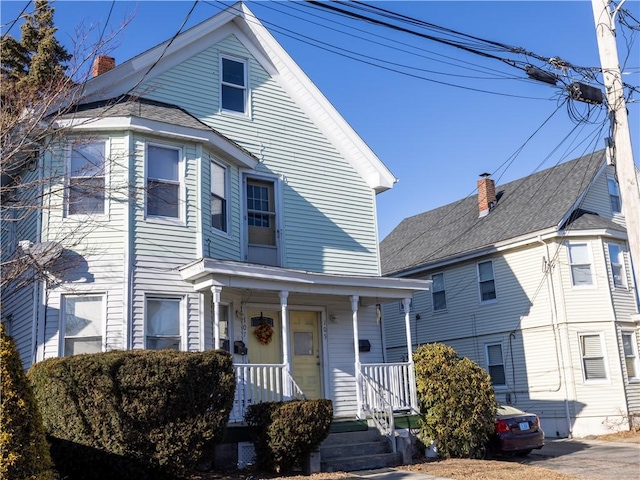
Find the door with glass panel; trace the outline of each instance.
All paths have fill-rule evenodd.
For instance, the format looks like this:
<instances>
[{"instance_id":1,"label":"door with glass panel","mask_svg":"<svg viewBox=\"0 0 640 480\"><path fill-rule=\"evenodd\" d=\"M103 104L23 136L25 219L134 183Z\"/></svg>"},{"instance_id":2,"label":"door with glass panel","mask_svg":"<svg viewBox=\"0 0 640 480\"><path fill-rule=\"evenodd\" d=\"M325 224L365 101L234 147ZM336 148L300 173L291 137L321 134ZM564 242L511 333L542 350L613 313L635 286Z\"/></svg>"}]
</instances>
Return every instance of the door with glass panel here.
<instances>
[{"instance_id":1,"label":"door with glass panel","mask_svg":"<svg viewBox=\"0 0 640 480\"><path fill-rule=\"evenodd\" d=\"M307 398L322 398L321 365L318 312L290 311L290 322L292 350L292 376Z\"/></svg>"},{"instance_id":2,"label":"door with glass panel","mask_svg":"<svg viewBox=\"0 0 640 480\"><path fill-rule=\"evenodd\" d=\"M276 211L274 182L260 179L246 178L246 210L245 214L247 243L247 262L276 266L280 265L278 242L277 215Z\"/></svg>"}]
</instances>

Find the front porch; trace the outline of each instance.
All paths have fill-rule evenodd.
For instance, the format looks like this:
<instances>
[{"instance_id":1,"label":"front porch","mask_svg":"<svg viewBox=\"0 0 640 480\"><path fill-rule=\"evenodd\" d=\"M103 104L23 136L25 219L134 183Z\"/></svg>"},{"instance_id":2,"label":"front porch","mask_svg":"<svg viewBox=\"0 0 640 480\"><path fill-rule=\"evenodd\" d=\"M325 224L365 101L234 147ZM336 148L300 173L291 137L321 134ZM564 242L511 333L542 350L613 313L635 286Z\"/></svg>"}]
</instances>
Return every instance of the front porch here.
<instances>
[{"instance_id":1,"label":"front porch","mask_svg":"<svg viewBox=\"0 0 640 480\"><path fill-rule=\"evenodd\" d=\"M431 281L367 276L332 275L206 258L182 267L180 273L202 296L202 305L210 305L210 311L203 310L203 331L210 325L211 344L203 343L203 348L222 348L221 325L235 325L224 339L232 352L237 343L234 358L237 385L230 425L242 425L248 405L262 402L309 398L328 398L334 402L334 416L341 418L366 419L395 444L394 414L418 412L409 323L411 297L415 292L429 289ZM405 312L405 330L400 337L406 339L409 356L407 362L386 363L383 330L378 305L397 300ZM271 329L268 341L261 341L258 328L268 322Z\"/></svg>"}]
</instances>

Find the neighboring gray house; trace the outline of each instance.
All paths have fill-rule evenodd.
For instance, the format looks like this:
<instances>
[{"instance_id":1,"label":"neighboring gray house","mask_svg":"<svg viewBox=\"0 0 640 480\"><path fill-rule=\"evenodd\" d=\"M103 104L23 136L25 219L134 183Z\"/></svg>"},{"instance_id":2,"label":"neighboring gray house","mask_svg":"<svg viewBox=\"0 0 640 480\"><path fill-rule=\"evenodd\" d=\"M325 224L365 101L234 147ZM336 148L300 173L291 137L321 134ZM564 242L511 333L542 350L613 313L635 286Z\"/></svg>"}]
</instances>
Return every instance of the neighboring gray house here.
<instances>
[{"instance_id":1,"label":"neighboring gray house","mask_svg":"<svg viewBox=\"0 0 640 480\"><path fill-rule=\"evenodd\" d=\"M640 422L640 365L638 359L638 297L632 275L623 212L613 167L607 164L605 151L598 151L498 187L485 175L478 182L478 195L403 220L380 244L383 274L390 277L433 280L431 291L414 295L410 314L413 345L442 341L487 369L491 375L498 400L541 415L543 427L549 436L582 436L627 428L630 415ZM406 342L401 326L405 323L397 301L383 306L387 354L390 361L406 359Z\"/></svg>"},{"instance_id":2,"label":"neighboring gray house","mask_svg":"<svg viewBox=\"0 0 640 480\"><path fill-rule=\"evenodd\" d=\"M168 41L117 66L111 57L98 58L96 75L82 87L83 101L57 121L67 136L51 145L22 179L40 178L42 206L2 224L4 258L33 258L41 273L33 283L14 284L2 291L2 317L15 339L25 367L47 358L116 349L173 348L191 352L221 347L234 353L238 384L231 422L241 422L248 403L299 397L332 399L336 418L363 418L378 407L380 398L394 397L388 408L416 408L412 362L386 364L378 306L383 301L407 301L417 291L428 290L429 281L380 277L375 195L392 187L396 179L344 120L251 12L241 2Z\"/></svg>"}]
</instances>

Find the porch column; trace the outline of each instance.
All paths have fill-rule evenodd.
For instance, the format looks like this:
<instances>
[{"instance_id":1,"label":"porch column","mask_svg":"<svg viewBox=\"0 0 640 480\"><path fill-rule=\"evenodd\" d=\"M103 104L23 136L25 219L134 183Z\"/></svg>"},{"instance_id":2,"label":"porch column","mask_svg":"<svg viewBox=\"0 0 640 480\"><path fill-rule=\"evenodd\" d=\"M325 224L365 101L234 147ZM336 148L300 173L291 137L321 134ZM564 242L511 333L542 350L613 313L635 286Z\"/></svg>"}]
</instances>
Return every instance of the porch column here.
<instances>
[{"instance_id":1,"label":"porch column","mask_svg":"<svg viewBox=\"0 0 640 480\"><path fill-rule=\"evenodd\" d=\"M405 316L405 327L407 343L408 361L408 370L409 379L408 377L410 392L410 397L411 407L417 411L418 407L417 402L417 397L415 375L414 364L412 356L412 344L410 324L410 314L411 298L405 298L403 301Z\"/></svg>"},{"instance_id":2,"label":"porch column","mask_svg":"<svg viewBox=\"0 0 640 480\"><path fill-rule=\"evenodd\" d=\"M358 317L358 308L359 296L352 296L350 297L352 312L354 346L354 350L356 390L357 410L357 418L363 418L362 391L361 366L360 362L359 349Z\"/></svg>"},{"instance_id":3,"label":"porch column","mask_svg":"<svg viewBox=\"0 0 640 480\"><path fill-rule=\"evenodd\" d=\"M289 329L288 325L289 321L288 314L288 299L289 291L280 291L279 294L281 307L282 329L282 343L283 361L287 375L283 380L283 394L285 398L291 397L292 393L289 378L291 378L291 371L289 347L289 339L288 335Z\"/></svg>"},{"instance_id":4,"label":"porch column","mask_svg":"<svg viewBox=\"0 0 640 480\"><path fill-rule=\"evenodd\" d=\"M213 298L213 309L214 319L213 323L214 329L214 349L220 349L220 330L219 326L220 322L220 302L222 287L218 286L212 286L211 290Z\"/></svg>"}]
</instances>

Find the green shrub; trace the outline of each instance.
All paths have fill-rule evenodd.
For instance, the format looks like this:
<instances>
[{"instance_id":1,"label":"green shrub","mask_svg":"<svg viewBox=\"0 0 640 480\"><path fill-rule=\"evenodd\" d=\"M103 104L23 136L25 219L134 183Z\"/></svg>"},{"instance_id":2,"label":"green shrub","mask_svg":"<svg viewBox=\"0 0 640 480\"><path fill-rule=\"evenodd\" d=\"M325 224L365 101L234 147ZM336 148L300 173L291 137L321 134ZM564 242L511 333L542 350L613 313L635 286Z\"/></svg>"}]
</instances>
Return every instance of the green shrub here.
<instances>
[{"instance_id":1,"label":"green shrub","mask_svg":"<svg viewBox=\"0 0 640 480\"><path fill-rule=\"evenodd\" d=\"M257 459L257 466L263 469L284 472L288 471L295 466L300 466L306 456L319 447L323 440L327 437L333 416L332 401L325 399L317 400L299 400L284 402L275 402L254 404L249 406L245 415L246 422L251 427Z\"/></svg>"},{"instance_id":2,"label":"green shrub","mask_svg":"<svg viewBox=\"0 0 640 480\"><path fill-rule=\"evenodd\" d=\"M6 334L4 325L0 323L0 478L51 480L55 475L41 416L33 392L25 374L17 349L11 337Z\"/></svg>"},{"instance_id":3,"label":"green shrub","mask_svg":"<svg viewBox=\"0 0 640 480\"><path fill-rule=\"evenodd\" d=\"M211 446L223 438L234 398L235 380L231 355L221 351L192 352L135 350L126 352L116 351L45 360L33 366L28 373L41 407L45 429L52 440L52 454L60 472L73 478L142 478L141 471L146 470L156 478L165 475L179 476L191 469ZM104 465L106 470L99 472L95 465Z\"/></svg>"},{"instance_id":4,"label":"green shrub","mask_svg":"<svg viewBox=\"0 0 640 480\"><path fill-rule=\"evenodd\" d=\"M459 358L454 349L442 344L428 344L418 348L413 355L415 369L418 399L423 416L420 423L420 438L426 443L436 439L438 455L444 458L455 457L469 458L481 456L490 434L494 431L494 418L497 406L490 376L485 370L467 358Z\"/></svg>"}]
</instances>

